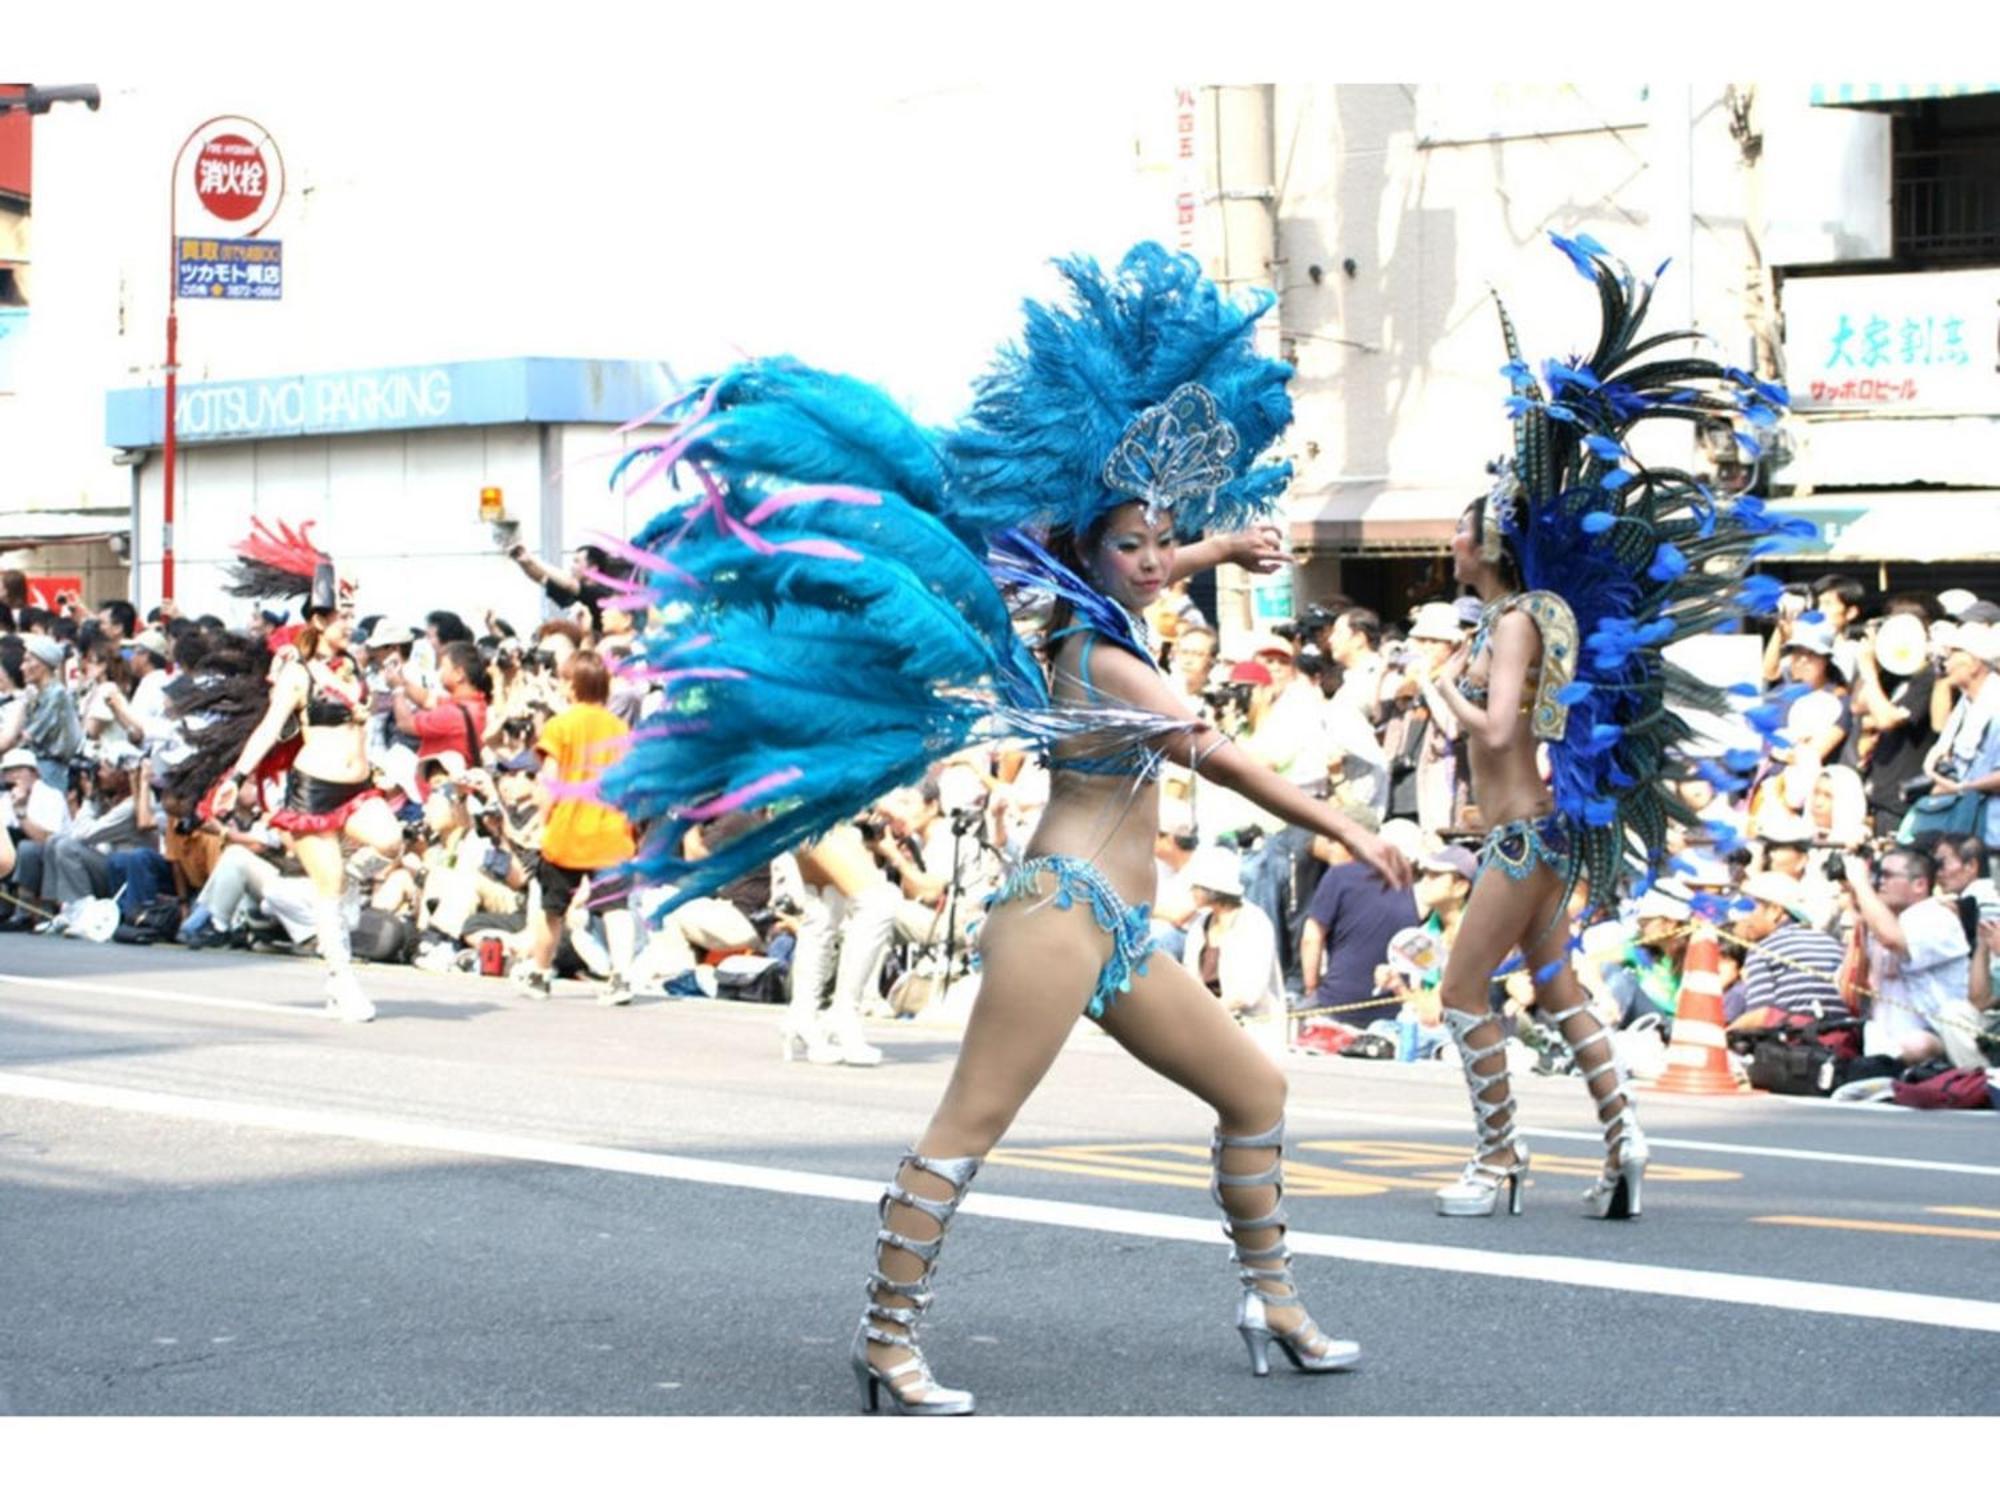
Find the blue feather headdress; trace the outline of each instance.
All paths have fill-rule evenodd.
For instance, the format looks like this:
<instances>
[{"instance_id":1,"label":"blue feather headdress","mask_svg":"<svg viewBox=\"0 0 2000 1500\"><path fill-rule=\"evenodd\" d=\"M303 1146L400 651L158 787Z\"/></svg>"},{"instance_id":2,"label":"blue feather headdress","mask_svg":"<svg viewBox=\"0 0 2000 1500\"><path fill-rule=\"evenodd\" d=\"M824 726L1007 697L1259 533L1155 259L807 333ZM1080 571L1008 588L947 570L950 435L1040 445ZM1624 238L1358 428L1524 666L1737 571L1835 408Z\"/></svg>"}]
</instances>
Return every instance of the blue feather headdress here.
<instances>
[{"instance_id":1,"label":"blue feather headdress","mask_svg":"<svg viewBox=\"0 0 2000 1500\"><path fill-rule=\"evenodd\" d=\"M1085 260L1062 263L1081 304L1075 312L1030 306L1028 339L980 384L971 419L942 437L915 424L889 396L859 381L779 358L736 367L690 393L679 425L622 460L613 483L692 482L618 553L636 572L617 602L657 611L626 670L664 687L668 701L635 730L627 755L593 788L650 829L636 865L646 878L675 886L670 907L706 893L814 837L969 743L1006 738L1046 748L1064 740L1105 756L1192 724L1125 706L1057 701L1014 625L1002 584L1064 597L1090 627L1140 655L1149 655L1132 618L1054 557L1033 532L1051 526L1081 527L1129 499L1173 512L1181 530L1232 525L1262 511L1289 471L1254 462L1289 419L1288 366L1253 353L1248 326L1270 303L1233 307L1187 257L1141 245L1108 282ZM743 808L761 815L743 834L694 861L682 853L686 831Z\"/></svg>"},{"instance_id":2,"label":"blue feather headdress","mask_svg":"<svg viewBox=\"0 0 2000 1500\"><path fill-rule=\"evenodd\" d=\"M978 383L967 420L943 437L949 466L949 507L958 515L978 518L990 533L1025 525L1083 533L1107 511L1136 499L1173 515L1182 538L1240 527L1268 513L1290 477L1290 464L1256 462L1291 420L1290 365L1255 353L1251 327L1276 301L1266 290L1239 304L1203 276L1194 258L1147 242L1129 250L1112 277L1085 256L1056 262L1073 296L1068 307L1028 302L1022 342L1002 350L993 368Z\"/></svg>"},{"instance_id":3,"label":"blue feather headdress","mask_svg":"<svg viewBox=\"0 0 2000 1500\"><path fill-rule=\"evenodd\" d=\"M1702 775L1728 791L1753 753L1732 751L1725 764L1687 759L1690 731L1678 708L1723 712L1747 690L1704 682L1663 658L1667 645L1704 633L1739 629L1743 614L1765 608L1770 580L1744 576L1751 562L1815 533L1810 522L1772 515L1754 496L1719 499L1702 480L1681 469L1643 465L1632 452L1631 435L1647 423L1674 421L1726 425L1751 456L1787 407L1785 389L1710 360L1655 352L1699 336L1677 331L1637 339L1653 289L1587 236L1551 238L1598 291L1603 326L1592 354L1543 364L1540 380L1522 357L1513 327L1501 308L1515 438L1484 519L1513 545L1525 588L1558 595L1575 618L1575 679L1561 690L1561 730L1549 743L1553 799L1573 830L1568 885L1587 880L1594 907L1609 907L1629 874L1645 889L1663 870L1668 823L1699 821L1666 783Z\"/></svg>"}]
</instances>

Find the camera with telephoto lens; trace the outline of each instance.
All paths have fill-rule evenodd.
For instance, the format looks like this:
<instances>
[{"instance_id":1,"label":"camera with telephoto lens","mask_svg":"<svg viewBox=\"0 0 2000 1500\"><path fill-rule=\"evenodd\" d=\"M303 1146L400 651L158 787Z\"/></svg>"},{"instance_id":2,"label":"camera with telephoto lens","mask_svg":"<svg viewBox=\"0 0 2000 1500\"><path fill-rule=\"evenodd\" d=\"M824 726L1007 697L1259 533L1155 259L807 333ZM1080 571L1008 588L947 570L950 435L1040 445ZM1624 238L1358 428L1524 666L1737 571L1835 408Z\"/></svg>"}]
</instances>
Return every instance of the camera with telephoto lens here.
<instances>
[{"instance_id":1,"label":"camera with telephoto lens","mask_svg":"<svg viewBox=\"0 0 2000 1500\"><path fill-rule=\"evenodd\" d=\"M1929 775L1918 775L1906 779L1898 784L1898 791L1905 804L1911 803L1931 794L1934 778Z\"/></svg>"},{"instance_id":2,"label":"camera with telephoto lens","mask_svg":"<svg viewBox=\"0 0 2000 1500\"><path fill-rule=\"evenodd\" d=\"M957 809L950 816L950 827L955 836L963 837L972 834L980 828L982 821L982 810L976 807Z\"/></svg>"},{"instance_id":3,"label":"camera with telephoto lens","mask_svg":"<svg viewBox=\"0 0 2000 1500\"><path fill-rule=\"evenodd\" d=\"M1843 852L1836 850L1828 853L1823 862L1823 873L1828 880L1837 884L1845 881L1845 861Z\"/></svg>"},{"instance_id":4,"label":"camera with telephoto lens","mask_svg":"<svg viewBox=\"0 0 2000 1500\"><path fill-rule=\"evenodd\" d=\"M1254 684L1245 682L1226 682L1204 688L1201 695L1204 702L1219 713L1225 709L1233 709L1238 716L1246 715L1252 700Z\"/></svg>"}]
</instances>

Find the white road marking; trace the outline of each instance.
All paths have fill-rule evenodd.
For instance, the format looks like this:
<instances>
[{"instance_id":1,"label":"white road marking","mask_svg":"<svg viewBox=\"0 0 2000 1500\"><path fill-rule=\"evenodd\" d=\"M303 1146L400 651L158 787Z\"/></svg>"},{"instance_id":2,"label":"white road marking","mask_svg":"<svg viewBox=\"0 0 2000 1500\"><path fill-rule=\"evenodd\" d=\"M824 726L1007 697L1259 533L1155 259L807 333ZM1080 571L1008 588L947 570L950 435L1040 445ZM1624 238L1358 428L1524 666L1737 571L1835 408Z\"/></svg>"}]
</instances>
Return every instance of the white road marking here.
<instances>
[{"instance_id":1,"label":"white road marking","mask_svg":"<svg viewBox=\"0 0 2000 1500\"><path fill-rule=\"evenodd\" d=\"M93 1085L13 1072L0 1072L0 1096L295 1133L365 1141L411 1149L533 1162L872 1205L881 1193L880 1181L707 1160L320 1110L298 1109ZM1294 1253L1423 1270L1454 1272L1986 1332L2000 1333L2000 1303L1863 1287L1565 1256L1525 1254L1294 1231L1289 1240ZM1019 1222L1214 1245L1219 1231L1212 1219L980 1192L969 1197L960 1213Z\"/></svg>"},{"instance_id":2,"label":"white road marking","mask_svg":"<svg viewBox=\"0 0 2000 1500\"><path fill-rule=\"evenodd\" d=\"M1649 1146L1693 1152L1809 1161L1831 1164L1864 1165L1906 1170L2000 1177L2000 1166L1730 1143L1661 1136L1647 1132ZM1471 1122L1469 1110L1462 1120L1295 1104L1287 1105L1288 1120L1308 1119L1343 1120L1408 1128L1457 1130L1471 1140ZM1518 1131L1524 1136L1602 1144L1603 1136L1597 1132L1544 1128L1521 1124Z\"/></svg>"},{"instance_id":3,"label":"white road marking","mask_svg":"<svg viewBox=\"0 0 2000 1500\"><path fill-rule=\"evenodd\" d=\"M192 1006L275 1015L325 1022L324 1001L320 998L318 976L302 988L307 998L288 1004L199 995L149 987L107 984L94 981L61 980L39 976L0 974L0 982L32 987L153 1000Z\"/></svg>"}]
</instances>

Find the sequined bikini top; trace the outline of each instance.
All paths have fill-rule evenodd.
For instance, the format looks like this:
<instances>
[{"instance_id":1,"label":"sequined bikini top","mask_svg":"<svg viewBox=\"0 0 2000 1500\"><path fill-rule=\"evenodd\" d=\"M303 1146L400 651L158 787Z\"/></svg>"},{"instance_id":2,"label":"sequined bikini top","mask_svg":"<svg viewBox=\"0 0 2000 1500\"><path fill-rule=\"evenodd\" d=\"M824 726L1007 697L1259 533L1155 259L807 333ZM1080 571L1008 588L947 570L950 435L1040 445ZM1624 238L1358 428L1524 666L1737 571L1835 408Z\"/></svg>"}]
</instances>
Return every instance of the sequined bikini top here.
<instances>
[{"instance_id":1,"label":"sequined bikini top","mask_svg":"<svg viewBox=\"0 0 2000 1500\"><path fill-rule=\"evenodd\" d=\"M1574 680L1578 647L1578 632L1573 614L1562 598L1545 590L1504 596L1484 608L1467 659L1475 659L1488 647L1492 628L1504 614L1519 608L1538 625L1542 641L1541 659L1530 669L1531 694L1521 711L1531 717L1533 737L1547 741L1562 740L1567 727L1567 705L1561 701L1561 693ZM1488 684L1459 680L1459 692L1468 702L1484 707L1488 696Z\"/></svg>"}]
</instances>

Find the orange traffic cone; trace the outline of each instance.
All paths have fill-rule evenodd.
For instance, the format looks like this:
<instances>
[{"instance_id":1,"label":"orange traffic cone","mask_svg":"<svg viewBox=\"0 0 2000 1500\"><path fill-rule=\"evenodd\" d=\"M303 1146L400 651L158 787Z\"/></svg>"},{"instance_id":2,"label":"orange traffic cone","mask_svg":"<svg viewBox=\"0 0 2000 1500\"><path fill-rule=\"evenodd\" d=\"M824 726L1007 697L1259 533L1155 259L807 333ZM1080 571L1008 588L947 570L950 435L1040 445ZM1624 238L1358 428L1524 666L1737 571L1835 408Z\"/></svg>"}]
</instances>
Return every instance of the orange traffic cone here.
<instances>
[{"instance_id":1,"label":"orange traffic cone","mask_svg":"<svg viewBox=\"0 0 2000 1500\"><path fill-rule=\"evenodd\" d=\"M1688 946L1666 1070L1652 1087L1664 1091L1698 1094L1736 1093L1743 1089L1732 1071L1728 1060L1720 972L1720 946L1713 928L1698 925Z\"/></svg>"}]
</instances>

